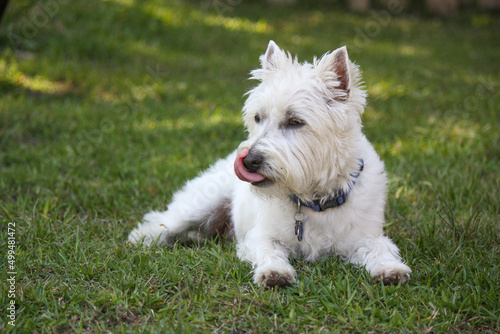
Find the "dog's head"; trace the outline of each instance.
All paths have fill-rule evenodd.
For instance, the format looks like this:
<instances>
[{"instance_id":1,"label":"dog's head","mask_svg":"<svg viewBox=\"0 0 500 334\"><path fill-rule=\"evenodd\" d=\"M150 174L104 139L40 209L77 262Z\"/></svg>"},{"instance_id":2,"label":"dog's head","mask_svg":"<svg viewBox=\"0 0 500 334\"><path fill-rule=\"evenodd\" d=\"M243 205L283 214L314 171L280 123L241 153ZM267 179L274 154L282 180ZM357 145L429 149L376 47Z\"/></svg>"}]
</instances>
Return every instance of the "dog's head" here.
<instances>
[{"instance_id":1,"label":"dog's head","mask_svg":"<svg viewBox=\"0 0 500 334\"><path fill-rule=\"evenodd\" d=\"M366 101L366 94L360 87L360 72L357 66L349 60L346 47L342 47L317 59L312 64L299 62L270 41L266 53L260 57L262 68L251 71L252 79L260 80L260 84L249 92L243 110L243 117L250 137L240 145L235 163L235 171L240 179L252 183L260 193L279 196L295 194L304 200L312 200L330 192L349 180L349 173L357 169L359 144L361 133L361 117Z\"/></svg>"}]
</instances>

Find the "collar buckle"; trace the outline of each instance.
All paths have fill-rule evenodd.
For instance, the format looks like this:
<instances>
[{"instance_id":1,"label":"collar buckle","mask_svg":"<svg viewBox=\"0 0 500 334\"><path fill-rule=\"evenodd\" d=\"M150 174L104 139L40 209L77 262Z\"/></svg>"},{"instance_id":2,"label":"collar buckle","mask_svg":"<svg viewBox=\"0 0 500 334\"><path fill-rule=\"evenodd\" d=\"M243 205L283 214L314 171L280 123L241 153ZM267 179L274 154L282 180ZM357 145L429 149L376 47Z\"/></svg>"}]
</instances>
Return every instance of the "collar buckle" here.
<instances>
[{"instance_id":1,"label":"collar buckle","mask_svg":"<svg viewBox=\"0 0 500 334\"><path fill-rule=\"evenodd\" d=\"M331 208L334 208L340 206L345 203L350 192L352 188L356 182L354 179L349 187L349 191L345 192L341 189L337 190L334 196L330 198L326 201L322 203L318 200L315 200L311 202L304 202L297 197L296 195L292 195L293 200L298 203L299 207L299 214L300 212L300 205L307 207L317 212L321 212ZM364 160L359 158L359 168L356 172L350 175L355 179L357 179L364 168Z\"/></svg>"}]
</instances>

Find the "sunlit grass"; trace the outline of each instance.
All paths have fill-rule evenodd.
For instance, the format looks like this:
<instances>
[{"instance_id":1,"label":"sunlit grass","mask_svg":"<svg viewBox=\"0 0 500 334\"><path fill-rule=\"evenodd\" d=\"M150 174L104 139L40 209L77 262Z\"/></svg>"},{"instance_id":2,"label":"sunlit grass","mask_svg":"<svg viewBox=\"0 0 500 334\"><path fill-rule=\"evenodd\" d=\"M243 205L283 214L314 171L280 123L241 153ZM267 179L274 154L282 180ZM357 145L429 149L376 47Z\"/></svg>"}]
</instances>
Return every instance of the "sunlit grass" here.
<instances>
[{"instance_id":1,"label":"sunlit grass","mask_svg":"<svg viewBox=\"0 0 500 334\"><path fill-rule=\"evenodd\" d=\"M252 22L246 18L236 18L224 17L220 15L208 15L203 21L209 26L219 26L223 27L228 30L233 31L238 31L256 33L271 33L269 26L265 20L261 20L257 22Z\"/></svg>"},{"instance_id":2,"label":"sunlit grass","mask_svg":"<svg viewBox=\"0 0 500 334\"><path fill-rule=\"evenodd\" d=\"M181 131L195 128L199 126L199 119L181 118L177 118L175 119L165 119L159 120L147 119L136 125L136 129L139 131L153 131L155 130L170 131L174 130ZM207 127L222 127L226 126L237 127L242 123L240 117L231 117L224 113L216 111L212 113L208 113L202 109L200 111L200 116L203 117L203 124Z\"/></svg>"},{"instance_id":3,"label":"sunlit grass","mask_svg":"<svg viewBox=\"0 0 500 334\"><path fill-rule=\"evenodd\" d=\"M71 90L71 84L66 82L60 82L52 81L45 77L38 75L31 76L18 70L17 66L15 64L11 65L7 65L5 61L0 61L0 71L4 73L1 84L8 86L26 90L35 93L56 94L63 94Z\"/></svg>"}]
</instances>

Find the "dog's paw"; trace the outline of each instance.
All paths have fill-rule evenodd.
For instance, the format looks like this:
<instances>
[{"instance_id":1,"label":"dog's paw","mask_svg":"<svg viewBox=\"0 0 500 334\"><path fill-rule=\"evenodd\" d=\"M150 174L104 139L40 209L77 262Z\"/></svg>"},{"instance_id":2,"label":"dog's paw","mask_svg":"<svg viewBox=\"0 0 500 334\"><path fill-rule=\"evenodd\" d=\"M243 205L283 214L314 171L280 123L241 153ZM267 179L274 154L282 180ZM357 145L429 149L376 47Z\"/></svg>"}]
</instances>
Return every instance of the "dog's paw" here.
<instances>
[{"instance_id":1,"label":"dog's paw","mask_svg":"<svg viewBox=\"0 0 500 334\"><path fill-rule=\"evenodd\" d=\"M410 279L411 269L407 266L403 264L400 264L394 267L384 268L379 272L372 274L373 278L378 281L382 281L386 285L396 285L400 283L403 284L407 283Z\"/></svg>"},{"instance_id":2,"label":"dog's paw","mask_svg":"<svg viewBox=\"0 0 500 334\"><path fill-rule=\"evenodd\" d=\"M140 244L145 247L148 247L155 243L159 245L167 244L168 238L168 229L160 224L156 225L143 223L138 225L135 229L131 231L128 237L128 242L132 244Z\"/></svg>"},{"instance_id":3,"label":"dog's paw","mask_svg":"<svg viewBox=\"0 0 500 334\"><path fill-rule=\"evenodd\" d=\"M257 284L266 288L283 287L291 284L295 282L296 272L290 265L289 268L272 268L268 267L263 270L256 270L254 277L254 282Z\"/></svg>"},{"instance_id":4,"label":"dog's paw","mask_svg":"<svg viewBox=\"0 0 500 334\"><path fill-rule=\"evenodd\" d=\"M398 283L404 284L409 281L410 277L409 273L400 274L402 273L393 273L389 275L386 275L382 274L378 277L374 278L378 281L383 281L384 285L395 285L400 284Z\"/></svg>"}]
</instances>

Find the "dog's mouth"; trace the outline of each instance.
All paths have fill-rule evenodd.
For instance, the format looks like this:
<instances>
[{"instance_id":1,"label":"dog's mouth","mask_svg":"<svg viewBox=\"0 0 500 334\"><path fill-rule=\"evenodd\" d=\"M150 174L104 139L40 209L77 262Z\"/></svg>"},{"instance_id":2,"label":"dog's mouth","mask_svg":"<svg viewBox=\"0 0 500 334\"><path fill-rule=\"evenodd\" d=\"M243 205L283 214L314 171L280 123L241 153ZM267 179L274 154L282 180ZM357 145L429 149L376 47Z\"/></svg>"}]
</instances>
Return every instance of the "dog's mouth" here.
<instances>
[{"instance_id":1,"label":"dog's mouth","mask_svg":"<svg viewBox=\"0 0 500 334\"><path fill-rule=\"evenodd\" d=\"M253 185L259 187L264 187L271 184L272 181L261 174L253 171L249 171L244 165L243 160L249 153L249 149L245 148L242 152L238 154L235 160L234 165L234 169L237 176L240 180L251 183Z\"/></svg>"},{"instance_id":2,"label":"dog's mouth","mask_svg":"<svg viewBox=\"0 0 500 334\"><path fill-rule=\"evenodd\" d=\"M257 187L264 188L270 186L275 182L268 178L265 178L261 181L257 182L253 182L251 183L252 185Z\"/></svg>"}]
</instances>

